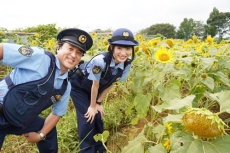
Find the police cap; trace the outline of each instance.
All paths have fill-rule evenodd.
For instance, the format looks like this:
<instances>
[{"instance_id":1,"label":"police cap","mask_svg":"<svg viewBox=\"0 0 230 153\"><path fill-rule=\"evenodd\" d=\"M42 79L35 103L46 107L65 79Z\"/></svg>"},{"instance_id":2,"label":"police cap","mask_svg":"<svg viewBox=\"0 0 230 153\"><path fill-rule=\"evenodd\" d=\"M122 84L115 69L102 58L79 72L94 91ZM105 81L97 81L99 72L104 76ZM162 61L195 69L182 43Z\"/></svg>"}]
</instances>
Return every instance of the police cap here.
<instances>
[{"instance_id":1,"label":"police cap","mask_svg":"<svg viewBox=\"0 0 230 153\"><path fill-rule=\"evenodd\" d=\"M57 36L57 40L58 40L62 42L67 42L79 48L80 49L85 52L91 48L93 44L93 41L90 35L86 32L82 30L73 28L68 28L70 29L66 29L60 32Z\"/></svg>"},{"instance_id":2,"label":"police cap","mask_svg":"<svg viewBox=\"0 0 230 153\"><path fill-rule=\"evenodd\" d=\"M127 45L132 46L136 46L140 44L136 41L134 39L133 33L128 29L124 28L120 28L120 29L115 30L112 35L112 38L107 40L109 44Z\"/></svg>"}]
</instances>

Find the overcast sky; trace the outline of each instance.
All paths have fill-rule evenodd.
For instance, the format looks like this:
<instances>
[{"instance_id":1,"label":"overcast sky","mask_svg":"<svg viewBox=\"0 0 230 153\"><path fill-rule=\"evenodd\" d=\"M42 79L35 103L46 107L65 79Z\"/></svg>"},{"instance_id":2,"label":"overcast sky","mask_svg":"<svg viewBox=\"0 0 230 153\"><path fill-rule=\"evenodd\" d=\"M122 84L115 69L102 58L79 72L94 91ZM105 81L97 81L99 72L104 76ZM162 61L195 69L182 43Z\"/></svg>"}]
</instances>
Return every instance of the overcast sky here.
<instances>
[{"instance_id":1,"label":"overcast sky","mask_svg":"<svg viewBox=\"0 0 230 153\"><path fill-rule=\"evenodd\" d=\"M118 28L127 28L134 32L137 32L154 24L161 23L168 23L178 27L184 18L192 18L196 20L206 21L215 6L220 12L230 12L230 0L157 0L61 0L18 0L2 0L0 4L0 26L11 30L18 28L25 28L31 26L36 26L40 24L47 24L56 23L58 27L77 27L85 30L89 32L96 29L100 29L104 30L110 28L115 31Z\"/></svg>"}]
</instances>

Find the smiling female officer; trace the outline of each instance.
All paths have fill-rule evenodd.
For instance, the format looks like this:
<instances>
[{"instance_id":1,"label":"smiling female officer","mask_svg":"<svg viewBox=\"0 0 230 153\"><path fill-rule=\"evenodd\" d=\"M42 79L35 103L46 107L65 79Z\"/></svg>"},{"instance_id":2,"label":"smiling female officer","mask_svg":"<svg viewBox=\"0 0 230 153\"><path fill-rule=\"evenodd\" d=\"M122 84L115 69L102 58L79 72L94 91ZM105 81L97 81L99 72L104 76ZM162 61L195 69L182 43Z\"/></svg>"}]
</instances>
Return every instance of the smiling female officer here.
<instances>
[{"instance_id":1,"label":"smiling female officer","mask_svg":"<svg viewBox=\"0 0 230 153\"><path fill-rule=\"evenodd\" d=\"M57 54L56 56L40 48L24 46L13 44L0 44L0 59L3 59L3 64L16 68L0 82L0 94L1 92L0 101L0 150L6 135L7 134L23 135L30 143L36 143L40 152L45 153L57 152L58 148L56 127L55 126L59 120L67 111L68 102L71 88L70 84L67 79L68 74L68 70L78 64L84 52L91 48L93 42L91 36L87 33L79 29L67 29L60 32L57 37L58 41ZM51 105L52 105L52 112L46 119L38 116L40 113Z\"/></svg>"},{"instance_id":2,"label":"smiling female officer","mask_svg":"<svg viewBox=\"0 0 230 153\"><path fill-rule=\"evenodd\" d=\"M111 39L108 39L109 45L108 52L97 55L88 62L79 66L81 67L72 72L76 72L72 76L70 81L72 86L71 93L71 97L75 105L77 113L78 129L79 137L80 141L84 140L79 147L82 149L81 153L97 153L95 152L103 153L104 148L101 142L94 142L93 136L99 133L103 133L103 123L102 119L105 114L101 105L102 100L112 87L112 84L117 81L125 81L129 70L131 66L131 63L134 58L134 46L139 45L139 43L134 40L134 36L130 30L123 28L116 30L113 34ZM129 58L132 53L132 60Z\"/></svg>"}]
</instances>

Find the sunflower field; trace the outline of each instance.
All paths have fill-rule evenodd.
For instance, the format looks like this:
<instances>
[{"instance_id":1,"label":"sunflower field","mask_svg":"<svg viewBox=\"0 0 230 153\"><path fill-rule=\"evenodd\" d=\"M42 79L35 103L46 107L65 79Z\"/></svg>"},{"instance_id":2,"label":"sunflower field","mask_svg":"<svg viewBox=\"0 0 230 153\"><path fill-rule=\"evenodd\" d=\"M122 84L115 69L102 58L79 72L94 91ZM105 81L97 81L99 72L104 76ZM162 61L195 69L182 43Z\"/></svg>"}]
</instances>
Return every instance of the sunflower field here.
<instances>
[{"instance_id":1,"label":"sunflower field","mask_svg":"<svg viewBox=\"0 0 230 153\"><path fill-rule=\"evenodd\" d=\"M134 39L140 42L139 46L135 47L135 57L126 82L117 82L112 89L106 96L103 101L103 105L105 112L104 122L105 132L94 137L96 141L108 142L107 152L120 153L195 153L227 153L230 149L230 89L230 43L226 41L221 41L218 45L210 35L206 40L200 40L194 35L189 41L170 39L162 40L160 37L148 40L142 35L137 35ZM76 112L70 97L69 103L68 112L59 122L57 126L58 134L59 152L79 152L79 144L77 130ZM9 134L6 138L1 152L38 152L35 145L27 143L24 139ZM111 37L111 34L104 36L92 33L94 44L90 50L81 58L85 61L89 61L94 55L107 51L109 45L107 39ZM41 41L39 33L32 36L28 36L26 42L21 42L18 36L14 39L16 43L31 46L38 46L48 51L55 53L56 38L52 38L48 40ZM0 71L2 77L13 69L6 66L1 66ZM50 109L43 111L41 115L45 117L50 113ZM141 123L145 124L136 131L135 126ZM124 126L128 127L128 133L121 130ZM0 32L0 36L4 37L4 32ZM121 141L118 137L122 137L125 142Z\"/></svg>"}]
</instances>

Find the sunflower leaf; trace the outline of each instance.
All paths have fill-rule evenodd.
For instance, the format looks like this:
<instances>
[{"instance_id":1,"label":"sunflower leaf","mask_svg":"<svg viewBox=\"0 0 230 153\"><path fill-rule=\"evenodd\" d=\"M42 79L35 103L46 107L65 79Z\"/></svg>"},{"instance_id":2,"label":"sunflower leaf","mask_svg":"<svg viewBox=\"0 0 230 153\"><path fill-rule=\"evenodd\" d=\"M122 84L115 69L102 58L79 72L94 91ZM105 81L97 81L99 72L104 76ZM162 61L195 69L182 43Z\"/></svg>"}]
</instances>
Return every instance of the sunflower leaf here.
<instances>
[{"instance_id":1,"label":"sunflower leaf","mask_svg":"<svg viewBox=\"0 0 230 153\"><path fill-rule=\"evenodd\" d=\"M148 149L148 153L167 153L166 149L161 145L163 144L158 144L154 146L153 146Z\"/></svg>"}]
</instances>

